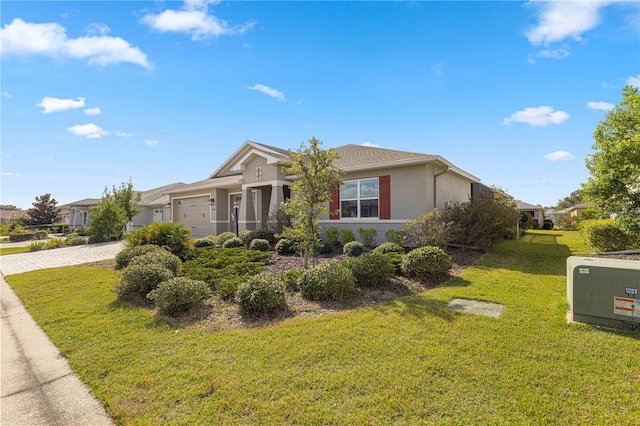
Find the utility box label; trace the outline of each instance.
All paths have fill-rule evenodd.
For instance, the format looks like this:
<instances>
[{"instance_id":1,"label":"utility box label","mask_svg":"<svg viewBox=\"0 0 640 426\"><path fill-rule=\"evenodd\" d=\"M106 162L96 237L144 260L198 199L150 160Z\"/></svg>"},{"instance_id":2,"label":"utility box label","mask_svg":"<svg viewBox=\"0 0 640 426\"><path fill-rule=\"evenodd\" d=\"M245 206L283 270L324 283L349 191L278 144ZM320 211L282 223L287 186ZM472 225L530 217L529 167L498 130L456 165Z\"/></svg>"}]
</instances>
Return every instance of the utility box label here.
<instances>
[{"instance_id":1,"label":"utility box label","mask_svg":"<svg viewBox=\"0 0 640 426\"><path fill-rule=\"evenodd\" d=\"M579 268L579 274L589 274L589 268Z\"/></svg>"},{"instance_id":2,"label":"utility box label","mask_svg":"<svg viewBox=\"0 0 640 426\"><path fill-rule=\"evenodd\" d=\"M635 317L640 317L640 299L634 299L622 297L614 297L614 314Z\"/></svg>"}]
</instances>

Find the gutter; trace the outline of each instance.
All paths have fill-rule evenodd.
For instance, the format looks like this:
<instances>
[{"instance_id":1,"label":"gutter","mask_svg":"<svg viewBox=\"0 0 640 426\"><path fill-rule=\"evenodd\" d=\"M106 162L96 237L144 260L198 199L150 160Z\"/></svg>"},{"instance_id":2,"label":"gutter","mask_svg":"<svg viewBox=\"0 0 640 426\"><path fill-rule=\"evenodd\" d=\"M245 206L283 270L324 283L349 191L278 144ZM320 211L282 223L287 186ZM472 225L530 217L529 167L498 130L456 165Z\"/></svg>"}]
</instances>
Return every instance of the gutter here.
<instances>
[{"instance_id":1,"label":"gutter","mask_svg":"<svg viewBox=\"0 0 640 426\"><path fill-rule=\"evenodd\" d=\"M451 170L451 167L447 165L445 169L441 172L436 174L434 174L433 189L433 206L435 210L437 207L437 179L438 177L447 173Z\"/></svg>"}]
</instances>

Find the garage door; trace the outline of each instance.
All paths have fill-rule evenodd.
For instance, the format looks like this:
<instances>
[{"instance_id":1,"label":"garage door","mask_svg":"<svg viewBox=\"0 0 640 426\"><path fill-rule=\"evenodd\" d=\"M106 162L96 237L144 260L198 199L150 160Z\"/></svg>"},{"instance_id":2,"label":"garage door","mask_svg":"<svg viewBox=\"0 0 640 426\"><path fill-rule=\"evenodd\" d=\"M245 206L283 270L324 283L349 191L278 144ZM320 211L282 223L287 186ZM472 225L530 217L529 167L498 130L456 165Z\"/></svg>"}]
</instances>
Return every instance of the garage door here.
<instances>
[{"instance_id":1,"label":"garage door","mask_svg":"<svg viewBox=\"0 0 640 426\"><path fill-rule=\"evenodd\" d=\"M208 197L196 197L192 198L177 199L177 203L176 216L173 221L184 223L185 227L194 229L203 228L210 229L210 206Z\"/></svg>"}]
</instances>

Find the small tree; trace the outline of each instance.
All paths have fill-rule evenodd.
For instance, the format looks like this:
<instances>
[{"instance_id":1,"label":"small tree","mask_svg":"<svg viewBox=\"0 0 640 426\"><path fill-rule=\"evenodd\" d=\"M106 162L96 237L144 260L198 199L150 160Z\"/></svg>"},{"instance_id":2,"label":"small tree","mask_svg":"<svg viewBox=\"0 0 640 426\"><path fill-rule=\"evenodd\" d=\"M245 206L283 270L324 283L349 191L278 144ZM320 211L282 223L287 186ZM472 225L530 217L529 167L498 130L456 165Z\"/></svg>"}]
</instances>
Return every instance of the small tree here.
<instances>
[{"instance_id":1,"label":"small tree","mask_svg":"<svg viewBox=\"0 0 640 426\"><path fill-rule=\"evenodd\" d=\"M35 198L35 202L31 204L34 206L26 212L29 217L28 222L29 225L46 225L51 224L57 221L59 216L57 208L57 201L51 197L52 196L48 193Z\"/></svg>"},{"instance_id":2,"label":"small tree","mask_svg":"<svg viewBox=\"0 0 640 426\"><path fill-rule=\"evenodd\" d=\"M121 239L123 235L127 219L125 211L117 204L114 198L105 193L101 201L97 207L92 208L90 212L91 224L90 229L92 242L112 241Z\"/></svg>"},{"instance_id":3,"label":"small tree","mask_svg":"<svg viewBox=\"0 0 640 426\"><path fill-rule=\"evenodd\" d=\"M291 227L284 228L283 235L301 242L300 246L304 256L304 267L308 269L310 261L314 261L316 257L316 246L319 239L319 221L320 215L328 213L327 205L331 198L332 189L339 188L342 183L342 172L333 165L333 161L339 157L333 149L325 150L321 148L322 142L314 137L309 140L309 145L302 144L297 152L290 152L284 171L297 177L291 186L294 196L285 203L284 210L291 218Z\"/></svg>"},{"instance_id":4,"label":"small tree","mask_svg":"<svg viewBox=\"0 0 640 426\"><path fill-rule=\"evenodd\" d=\"M596 152L588 156L585 160L587 168L591 171L591 176L583 188L587 200L600 210L609 213L615 213L622 227L629 233L640 234L640 94L638 88L628 85L623 88L623 98L619 105L612 110L607 112L605 119L598 124L593 136L595 141L593 148Z\"/></svg>"},{"instance_id":5,"label":"small tree","mask_svg":"<svg viewBox=\"0 0 640 426\"><path fill-rule=\"evenodd\" d=\"M141 193L133 191L133 185L131 179L127 182L121 184L118 189L114 184L112 191L112 195L115 201L123 210L127 219L127 223L132 221L134 217L142 211L139 205L141 198ZM105 187L105 193L107 193L107 189Z\"/></svg>"}]
</instances>

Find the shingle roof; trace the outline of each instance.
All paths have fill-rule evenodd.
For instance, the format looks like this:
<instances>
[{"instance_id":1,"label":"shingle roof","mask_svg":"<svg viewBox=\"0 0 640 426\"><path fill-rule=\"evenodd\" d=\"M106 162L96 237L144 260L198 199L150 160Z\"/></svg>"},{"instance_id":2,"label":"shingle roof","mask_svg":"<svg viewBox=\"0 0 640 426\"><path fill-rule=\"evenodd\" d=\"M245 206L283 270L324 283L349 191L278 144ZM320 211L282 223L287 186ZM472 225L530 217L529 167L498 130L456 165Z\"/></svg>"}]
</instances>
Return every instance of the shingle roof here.
<instances>
[{"instance_id":1,"label":"shingle roof","mask_svg":"<svg viewBox=\"0 0 640 426\"><path fill-rule=\"evenodd\" d=\"M195 182L190 184L186 184L178 188L172 190L167 192L172 194L192 191L202 189L210 189L227 186L238 185L241 183L242 175L238 173L237 175L227 176L203 180Z\"/></svg>"},{"instance_id":2,"label":"shingle roof","mask_svg":"<svg viewBox=\"0 0 640 426\"><path fill-rule=\"evenodd\" d=\"M334 163L335 166L341 169L353 167L372 165L383 163L424 158L426 162L433 157L430 155L382 148L352 144L348 144L334 149L340 157Z\"/></svg>"},{"instance_id":3,"label":"shingle roof","mask_svg":"<svg viewBox=\"0 0 640 426\"><path fill-rule=\"evenodd\" d=\"M543 207L539 205L534 205L524 202L520 200L516 200L516 207L520 210L536 210L543 209Z\"/></svg>"},{"instance_id":4,"label":"shingle roof","mask_svg":"<svg viewBox=\"0 0 640 426\"><path fill-rule=\"evenodd\" d=\"M578 204L573 206L568 209L569 211L577 209L585 209L590 207L591 206L590 203L580 203Z\"/></svg>"},{"instance_id":5,"label":"shingle roof","mask_svg":"<svg viewBox=\"0 0 640 426\"><path fill-rule=\"evenodd\" d=\"M289 155L289 151L288 150L272 146L257 142L252 141L248 141L250 142L261 146L266 148L277 152L283 155L283 156L287 156Z\"/></svg>"}]
</instances>

